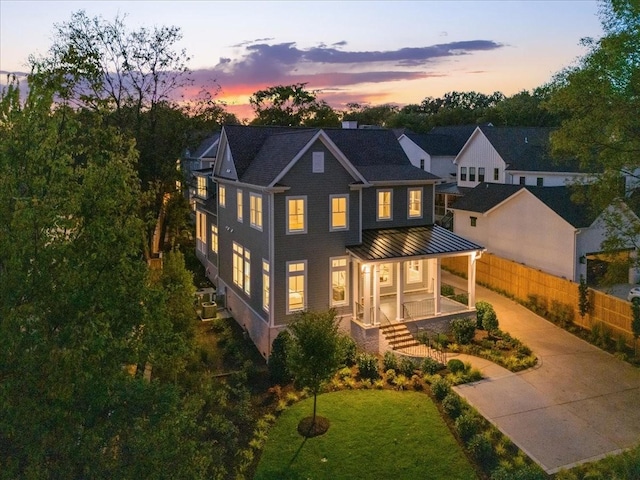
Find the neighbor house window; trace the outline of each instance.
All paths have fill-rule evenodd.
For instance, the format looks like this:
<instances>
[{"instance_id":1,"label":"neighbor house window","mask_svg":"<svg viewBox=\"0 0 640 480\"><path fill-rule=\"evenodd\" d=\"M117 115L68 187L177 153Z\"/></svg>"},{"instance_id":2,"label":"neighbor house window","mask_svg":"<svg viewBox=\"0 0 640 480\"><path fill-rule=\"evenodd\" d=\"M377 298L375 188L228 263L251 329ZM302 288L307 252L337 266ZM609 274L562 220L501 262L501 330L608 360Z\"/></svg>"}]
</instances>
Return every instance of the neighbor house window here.
<instances>
[{"instance_id":1,"label":"neighbor house window","mask_svg":"<svg viewBox=\"0 0 640 480\"><path fill-rule=\"evenodd\" d=\"M462 181L466 181L467 179L467 167L461 167L460 170L460 180Z\"/></svg>"},{"instance_id":2,"label":"neighbor house window","mask_svg":"<svg viewBox=\"0 0 640 480\"><path fill-rule=\"evenodd\" d=\"M331 266L331 306L347 305L348 279L348 257L330 258Z\"/></svg>"},{"instance_id":3,"label":"neighbor house window","mask_svg":"<svg viewBox=\"0 0 640 480\"><path fill-rule=\"evenodd\" d=\"M422 281L422 262L419 260L413 260L406 262L406 279L407 283L417 283Z\"/></svg>"},{"instance_id":4,"label":"neighbor house window","mask_svg":"<svg viewBox=\"0 0 640 480\"><path fill-rule=\"evenodd\" d=\"M537 177L536 181L536 185L539 186L543 186L543 177Z\"/></svg>"},{"instance_id":5,"label":"neighbor house window","mask_svg":"<svg viewBox=\"0 0 640 480\"><path fill-rule=\"evenodd\" d=\"M408 218L422 218L422 204L423 188L408 188Z\"/></svg>"},{"instance_id":6,"label":"neighbor house window","mask_svg":"<svg viewBox=\"0 0 640 480\"><path fill-rule=\"evenodd\" d=\"M392 220L392 190L377 190L377 220Z\"/></svg>"},{"instance_id":7,"label":"neighbor house window","mask_svg":"<svg viewBox=\"0 0 640 480\"><path fill-rule=\"evenodd\" d=\"M312 173L324 173L324 152L313 152L312 155Z\"/></svg>"},{"instance_id":8,"label":"neighbor house window","mask_svg":"<svg viewBox=\"0 0 640 480\"><path fill-rule=\"evenodd\" d=\"M495 181L499 181L499 168L494 168L493 173L493 180Z\"/></svg>"},{"instance_id":9,"label":"neighbor house window","mask_svg":"<svg viewBox=\"0 0 640 480\"><path fill-rule=\"evenodd\" d=\"M519 179L519 184L521 185L525 185L526 183L526 177L522 176L520 176Z\"/></svg>"},{"instance_id":10,"label":"neighbor house window","mask_svg":"<svg viewBox=\"0 0 640 480\"><path fill-rule=\"evenodd\" d=\"M262 300L263 302L263 309L268 312L270 304L270 277L269 273L270 267L268 262L263 259L262 264L262 269L263 291L263 296Z\"/></svg>"},{"instance_id":11,"label":"neighbor house window","mask_svg":"<svg viewBox=\"0 0 640 480\"><path fill-rule=\"evenodd\" d=\"M485 180L485 168L483 167L479 167L478 172L478 181L480 182L484 182Z\"/></svg>"},{"instance_id":12,"label":"neighbor house window","mask_svg":"<svg viewBox=\"0 0 640 480\"><path fill-rule=\"evenodd\" d=\"M243 222L243 192L240 188L237 191L237 218L238 222Z\"/></svg>"},{"instance_id":13,"label":"neighbor house window","mask_svg":"<svg viewBox=\"0 0 640 480\"><path fill-rule=\"evenodd\" d=\"M391 286L393 283L392 279L391 264L386 263L379 265L379 278L380 286Z\"/></svg>"},{"instance_id":14,"label":"neighbor house window","mask_svg":"<svg viewBox=\"0 0 640 480\"><path fill-rule=\"evenodd\" d=\"M219 205L222 207L226 207L226 187L223 185L219 185L218 193Z\"/></svg>"},{"instance_id":15,"label":"neighbor house window","mask_svg":"<svg viewBox=\"0 0 640 480\"><path fill-rule=\"evenodd\" d=\"M196 212L196 236L199 241L200 239L199 249L202 253L206 253L206 228L207 218L205 214L201 212Z\"/></svg>"},{"instance_id":16,"label":"neighbor house window","mask_svg":"<svg viewBox=\"0 0 640 480\"><path fill-rule=\"evenodd\" d=\"M250 251L242 247L239 243L233 242L233 256L232 260L233 266L233 282L239 287L248 295L250 295Z\"/></svg>"},{"instance_id":17,"label":"neighbor house window","mask_svg":"<svg viewBox=\"0 0 640 480\"><path fill-rule=\"evenodd\" d=\"M425 170L425 159L420 159L420 168L421 170Z\"/></svg>"},{"instance_id":18,"label":"neighbor house window","mask_svg":"<svg viewBox=\"0 0 640 480\"><path fill-rule=\"evenodd\" d=\"M297 262L287 262L287 283L288 287L287 302L287 313L291 313L305 309L306 277L306 261L301 261Z\"/></svg>"},{"instance_id":19,"label":"neighbor house window","mask_svg":"<svg viewBox=\"0 0 640 480\"><path fill-rule=\"evenodd\" d=\"M262 197L260 194L250 193L250 225L258 230L262 230Z\"/></svg>"},{"instance_id":20,"label":"neighbor house window","mask_svg":"<svg viewBox=\"0 0 640 480\"><path fill-rule=\"evenodd\" d=\"M287 233L306 233L307 229L306 222L306 197L287 197Z\"/></svg>"},{"instance_id":21,"label":"neighbor house window","mask_svg":"<svg viewBox=\"0 0 640 480\"><path fill-rule=\"evenodd\" d=\"M197 177L197 194L200 198L204 198L203 199L207 197L207 178L205 177L199 177L201 176Z\"/></svg>"},{"instance_id":22,"label":"neighbor house window","mask_svg":"<svg viewBox=\"0 0 640 480\"><path fill-rule=\"evenodd\" d=\"M330 195L331 218L330 231L339 230L344 230L348 229L348 195Z\"/></svg>"},{"instance_id":23,"label":"neighbor house window","mask_svg":"<svg viewBox=\"0 0 640 480\"><path fill-rule=\"evenodd\" d=\"M211 225L211 249L212 253L217 253L218 251L218 229L217 225Z\"/></svg>"},{"instance_id":24,"label":"neighbor house window","mask_svg":"<svg viewBox=\"0 0 640 480\"><path fill-rule=\"evenodd\" d=\"M471 218L470 216L470 224L472 227L476 227L477 221L477 217L472 216Z\"/></svg>"},{"instance_id":25,"label":"neighbor house window","mask_svg":"<svg viewBox=\"0 0 640 480\"><path fill-rule=\"evenodd\" d=\"M475 182L476 180L475 174L476 172L476 168L474 167L469 167L469 181L471 182Z\"/></svg>"}]
</instances>

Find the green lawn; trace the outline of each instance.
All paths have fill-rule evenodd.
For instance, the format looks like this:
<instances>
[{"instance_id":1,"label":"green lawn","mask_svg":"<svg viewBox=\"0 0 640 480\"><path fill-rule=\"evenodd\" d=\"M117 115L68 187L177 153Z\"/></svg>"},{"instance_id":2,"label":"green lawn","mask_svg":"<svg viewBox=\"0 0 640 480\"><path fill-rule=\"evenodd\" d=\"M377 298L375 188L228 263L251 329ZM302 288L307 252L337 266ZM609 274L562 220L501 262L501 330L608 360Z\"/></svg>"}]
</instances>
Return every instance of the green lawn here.
<instances>
[{"instance_id":1,"label":"green lawn","mask_svg":"<svg viewBox=\"0 0 640 480\"><path fill-rule=\"evenodd\" d=\"M313 398L306 399L285 410L271 429L256 474L255 479L373 479L427 479L467 480L477 478L473 469L428 396L418 392L382 390L348 390L320 395L318 399L318 415L328 418L331 424L329 430L324 435L305 440L297 431L298 421L312 413Z\"/></svg>"}]
</instances>

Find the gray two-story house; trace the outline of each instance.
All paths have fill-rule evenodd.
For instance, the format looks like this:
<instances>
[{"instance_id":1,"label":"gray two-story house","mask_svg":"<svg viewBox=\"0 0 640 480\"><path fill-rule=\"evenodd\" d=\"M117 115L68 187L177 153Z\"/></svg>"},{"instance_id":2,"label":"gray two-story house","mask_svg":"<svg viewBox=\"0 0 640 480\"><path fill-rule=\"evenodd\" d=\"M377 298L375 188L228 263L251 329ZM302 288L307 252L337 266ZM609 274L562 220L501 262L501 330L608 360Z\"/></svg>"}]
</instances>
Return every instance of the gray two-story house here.
<instances>
[{"instance_id":1,"label":"gray two-story house","mask_svg":"<svg viewBox=\"0 0 640 480\"><path fill-rule=\"evenodd\" d=\"M384 129L338 129L226 126L222 130L212 176L214 189L197 202L197 253L231 314L244 328L265 357L269 356L273 339L299 311L335 308L342 319L341 325L363 348L378 352L387 348L382 330L385 326L430 319L473 310L475 303L475 262L484 248L434 224L434 194L439 178L412 165L392 132ZM440 295L440 259L449 256L468 256L468 303L462 305Z\"/></svg>"}]
</instances>

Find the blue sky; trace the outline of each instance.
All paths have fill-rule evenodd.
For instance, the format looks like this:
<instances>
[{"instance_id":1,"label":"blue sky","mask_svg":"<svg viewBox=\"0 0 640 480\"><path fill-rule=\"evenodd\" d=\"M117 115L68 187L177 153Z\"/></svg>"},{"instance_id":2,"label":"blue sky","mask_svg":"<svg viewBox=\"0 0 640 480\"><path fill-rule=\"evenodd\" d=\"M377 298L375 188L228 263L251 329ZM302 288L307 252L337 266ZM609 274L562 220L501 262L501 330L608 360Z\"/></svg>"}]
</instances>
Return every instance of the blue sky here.
<instances>
[{"instance_id":1,"label":"blue sky","mask_svg":"<svg viewBox=\"0 0 640 480\"><path fill-rule=\"evenodd\" d=\"M419 103L426 97L437 97L451 91L501 92L510 95L542 85L561 69L572 64L586 50L579 44L582 37L599 37L602 33L596 0L448 1L168 1L90 1L31 1L1 0L0 5L0 72L26 71L28 54L45 54L51 44L54 23L68 22L73 11L84 9L88 15L113 20L116 15L127 15L125 22L129 28L176 25L184 35L179 46L187 51L196 84L205 85L215 80L222 89L218 97L240 112L252 93L268 86L305 82L335 108L342 108L347 102L404 104Z\"/></svg>"}]
</instances>

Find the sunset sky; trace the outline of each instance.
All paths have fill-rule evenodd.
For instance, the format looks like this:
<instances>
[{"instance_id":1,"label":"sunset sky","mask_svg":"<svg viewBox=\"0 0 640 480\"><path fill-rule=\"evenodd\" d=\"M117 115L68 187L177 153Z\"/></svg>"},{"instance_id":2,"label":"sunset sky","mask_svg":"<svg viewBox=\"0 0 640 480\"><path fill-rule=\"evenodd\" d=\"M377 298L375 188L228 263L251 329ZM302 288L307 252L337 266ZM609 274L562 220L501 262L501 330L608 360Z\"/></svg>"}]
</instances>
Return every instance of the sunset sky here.
<instances>
[{"instance_id":1,"label":"sunset sky","mask_svg":"<svg viewBox=\"0 0 640 480\"><path fill-rule=\"evenodd\" d=\"M196 85L210 85L215 80L222 89L216 98L226 102L230 110L243 119L252 113L246 106L252 93L270 86L307 82L307 89L320 91L318 96L337 109L343 109L348 101L374 105L419 103L426 97L438 97L449 91L501 92L507 95L541 86L560 70L570 65L587 50L580 45L581 38L602 36L596 0L476 1L165 1L87 1L25 1L1 0L0 5L0 73L27 71L27 59L30 54L45 54L50 46L54 24L69 21L73 12L83 8L90 17L99 16L111 21L118 15L127 15L125 23L130 28L176 25L180 28L184 37L178 46L185 49L192 59L189 63Z\"/></svg>"}]
</instances>

